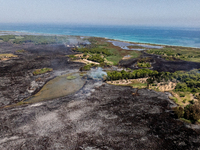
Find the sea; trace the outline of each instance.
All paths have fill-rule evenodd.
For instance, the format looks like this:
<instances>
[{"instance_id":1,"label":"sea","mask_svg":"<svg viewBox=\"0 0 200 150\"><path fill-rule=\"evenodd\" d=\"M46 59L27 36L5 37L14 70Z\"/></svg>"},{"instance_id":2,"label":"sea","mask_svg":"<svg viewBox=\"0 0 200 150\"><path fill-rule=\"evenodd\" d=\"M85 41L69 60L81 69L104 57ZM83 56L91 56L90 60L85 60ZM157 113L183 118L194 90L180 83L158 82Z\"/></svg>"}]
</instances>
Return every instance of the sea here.
<instances>
[{"instance_id":1,"label":"sea","mask_svg":"<svg viewBox=\"0 0 200 150\"><path fill-rule=\"evenodd\" d=\"M0 24L0 31L17 31L22 32L35 33L63 35L74 35L83 36L102 37L106 38L132 42L145 43L149 43L167 45L179 46L190 47L200 48L200 28L184 27L164 27L142 26L125 26L103 25L82 25L75 24L77 25L69 24Z\"/></svg>"}]
</instances>

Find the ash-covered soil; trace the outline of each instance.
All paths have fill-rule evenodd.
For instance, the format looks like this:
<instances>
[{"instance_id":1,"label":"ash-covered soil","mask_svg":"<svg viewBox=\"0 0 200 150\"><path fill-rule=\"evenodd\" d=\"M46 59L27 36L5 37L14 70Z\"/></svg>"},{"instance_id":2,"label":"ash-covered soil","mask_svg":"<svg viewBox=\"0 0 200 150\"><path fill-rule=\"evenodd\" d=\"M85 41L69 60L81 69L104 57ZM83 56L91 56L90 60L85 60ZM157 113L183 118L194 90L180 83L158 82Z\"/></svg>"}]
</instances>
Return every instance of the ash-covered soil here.
<instances>
[{"instance_id":1,"label":"ash-covered soil","mask_svg":"<svg viewBox=\"0 0 200 150\"><path fill-rule=\"evenodd\" d=\"M50 101L21 106L13 108L1 109L0 112L0 149L3 150L11 149L16 150L22 149L23 150L47 150L45 149L54 150L59 149L76 150L126 150L141 149L145 150L150 149L196 149L200 148L200 130L194 128L188 127L182 122L173 118L169 108L170 104L166 94L152 91L145 89L138 90L136 95L133 95L137 90L130 87L126 87L103 84L101 87L101 82L97 82L90 80L80 91L72 95Z\"/></svg>"},{"instance_id":2,"label":"ash-covered soil","mask_svg":"<svg viewBox=\"0 0 200 150\"><path fill-rule=\"evenodd\" d=\"M200 130L199 126L186 124L174 118L173 113L170 107L172 105L166 93L157 92L146 89L142 89L138 90L128 87L109 85L101 81L96 81L91 79L87 79L86 84L77 92L67 96L37 103L5 108L3 106L14 104L35 93L49 80L56 76L66 73L77 71L84 64L71 62L66 55L75 53L71 49L62 44L42 45L36 45L29 43L19 45L4 42L0 44L0 53L14 53L19 57L0 62L0 108L0 146L0 150L58 150L62 149L67 150L107 150L162 149L196 149L200 148ZM156 56L151 57L156 61L152 61L154 69L163 71L169 71L179 70L184 65L177 61L172 63L172 69L170 70L170 62L162 60ZM49 67L54 69L54 71L33 77L32 70L44 67ZM31 94L27 89L33 84L38 85L35 91ZM128 62L133 60L129 60L121 64L130 68L134 62ZM15 53L20 49L24 49L26 53ZM141 57L145 57L149 54L145 54ZM188 69L191 65L187 67L183 67ZM192 67L196 67L194 63Z\"/></svg>"},{"instance_id":3,"label":"ash-covered soil","mask_svg":"<svg viewBox=\"0 0 200 150\"><path fill-rule=\"evenodd\" d=\"M144 51L140 57L141 58L150 57L151 59L150 64L151 62L151 69L159 71L171 72L180 71L178 70L188 71L193 69L197 69L200 68L200 63L186 61L180 60L169 61L164 59L161 56L150 54L145 53ZM138 58L134 59L133 57L133 59L123 60L122 59L119 63L120 66L133 69L138 69L135 65L137 62Z\"/></svg>"},{"instance_id":4,"label":"ash-covered soil","mask_svg":"<svg viewBox=\"0 0 200 150\"><path fill-rule=\"evenodd\" d=\"M32 43L26 43L22 45L14 44L7 42L0 43L0 53L13 53L19 56L5 61L0 61L0 107L16 103L29 96L35 93L50 79L54 77L57 72L62 71L66 71L70 69L79 69L83 64L80 63L70 62L68 57L65 56L75 53L69 48L71 47L67 47L63 44L40 45L36 45ZM32 72L36 69L45 68L43 67L48 67L53 68L54 72L43 74L44 75L33 76ZM33 81L36 81L37 87L34 93L29 93L27 90L31 85ZM15 51L25 49L25 52L21 53L18 53Z\"/></svg>"}]
</instances>

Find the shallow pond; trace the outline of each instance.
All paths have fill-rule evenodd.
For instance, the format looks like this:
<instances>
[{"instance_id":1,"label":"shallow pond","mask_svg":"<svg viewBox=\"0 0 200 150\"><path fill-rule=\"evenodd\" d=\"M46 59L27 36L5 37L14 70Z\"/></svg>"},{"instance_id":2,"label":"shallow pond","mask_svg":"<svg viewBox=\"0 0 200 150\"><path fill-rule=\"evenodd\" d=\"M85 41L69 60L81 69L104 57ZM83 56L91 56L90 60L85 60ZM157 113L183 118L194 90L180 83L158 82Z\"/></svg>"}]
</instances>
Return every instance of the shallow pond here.
<instances>
[{"instance_id":1,"label":"shallow pond","mask_svg":"<svg viewBox=\"0 0 200 150\"><path fill-rule=\"evenodd\" d=\"M74 74L68 74L59 76L51 80L44 85L44 86L38 93L31 97L25 100L24 102L28 102L33 103L41 101L48 100L65 96L75 92L81 89L83 86L85 82L85 80L81 78L81 77L78 72ZM69 80L66 78L70 75L70 76L74 76L77 78Z\"/></svg>"}]
</instances>

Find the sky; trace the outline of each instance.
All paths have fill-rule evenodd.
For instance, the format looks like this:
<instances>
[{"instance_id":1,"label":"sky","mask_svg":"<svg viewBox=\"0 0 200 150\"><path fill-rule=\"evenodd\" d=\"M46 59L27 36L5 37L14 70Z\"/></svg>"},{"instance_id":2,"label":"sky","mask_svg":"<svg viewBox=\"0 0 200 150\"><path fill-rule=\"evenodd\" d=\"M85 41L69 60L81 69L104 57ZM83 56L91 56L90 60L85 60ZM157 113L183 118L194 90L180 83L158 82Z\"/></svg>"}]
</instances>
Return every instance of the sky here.
<instances>
[{"instance_id":1,"label":"sky","mask_svg":"<svg viewBox=\"0 0 200 150\"><path fill-rule=\"evenodd\" d=\"M147 25L156 26L173 26L200 27L200 0L0 0L0 23L52 23L75 24L83 24L106 25L140 25L149 26Z\"/></svg>"}]
</instances>

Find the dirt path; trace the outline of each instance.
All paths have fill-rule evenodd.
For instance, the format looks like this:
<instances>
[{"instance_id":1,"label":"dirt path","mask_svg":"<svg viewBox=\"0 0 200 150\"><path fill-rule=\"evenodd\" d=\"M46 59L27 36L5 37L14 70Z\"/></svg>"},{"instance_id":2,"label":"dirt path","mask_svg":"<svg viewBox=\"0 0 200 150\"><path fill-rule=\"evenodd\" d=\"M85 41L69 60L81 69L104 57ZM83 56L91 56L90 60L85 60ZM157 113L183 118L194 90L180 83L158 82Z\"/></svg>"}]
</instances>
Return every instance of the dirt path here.
<instances>
[{"instance_id":1,"label":"dirt path","mask_svg":"<svg viewBox=\"0 0 200 150\"><path fill-rule=\"evenodd\" d=\"M99 65L99 63L97 62L92 61L85 59L78 59L80 60L75 60L72 62L79 62L87 64L94 64Z\"/></svg>"}]
</instances>

